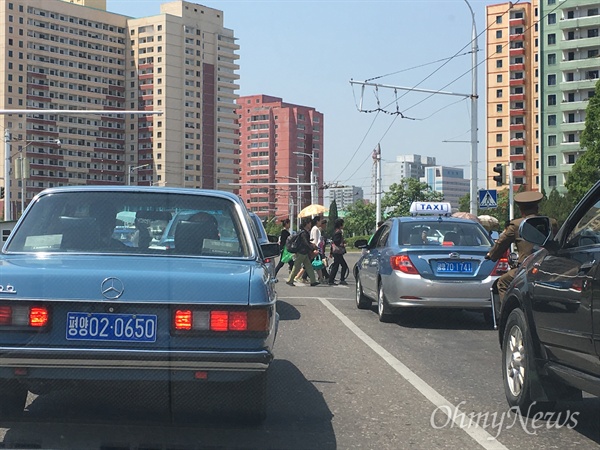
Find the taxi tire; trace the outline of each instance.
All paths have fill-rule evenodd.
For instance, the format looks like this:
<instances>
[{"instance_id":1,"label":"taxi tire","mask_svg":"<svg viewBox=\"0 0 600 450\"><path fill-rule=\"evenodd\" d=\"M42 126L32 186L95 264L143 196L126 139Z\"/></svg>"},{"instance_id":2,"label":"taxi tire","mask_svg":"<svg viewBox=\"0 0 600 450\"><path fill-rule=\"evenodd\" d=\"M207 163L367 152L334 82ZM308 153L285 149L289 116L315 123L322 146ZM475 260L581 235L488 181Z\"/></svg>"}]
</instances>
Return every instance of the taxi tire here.
<instances>
[{"instance_id":1,"label":"taxi tire","mask_svg":"<svg viewBox=\"0 0 600 450\"><path fill-rule=\"evenodd\" d=\"M380 283L378 291L377 308L379 321L385 323L395 322L395 316L394 312L388 304L384 293L382 284Z\"/></svg>"},{"instance_id":2,"label":"taxi tire","mask_svg":"<svg viewBox=\"0 0 600 450\"><path fill-rule=\"evenodd\" d=\"M362 284L360 278L356 277L356 290L355 295L356 305L358 309L370 309L372 304L372 300L365 296L362 289Z\"/></svg>"},{"instance_id":3,"label":"taxi tire","mask_svg":"<svg viewBox=\"0 0 600 450\"><path fill-rule=\"evenodd\" d=\"M4 419L7 418L16 418L22 415L25 407L28 394L28 389L16 380L2 380L0 383L0 418Z\"/></svg>"}]
</instances>

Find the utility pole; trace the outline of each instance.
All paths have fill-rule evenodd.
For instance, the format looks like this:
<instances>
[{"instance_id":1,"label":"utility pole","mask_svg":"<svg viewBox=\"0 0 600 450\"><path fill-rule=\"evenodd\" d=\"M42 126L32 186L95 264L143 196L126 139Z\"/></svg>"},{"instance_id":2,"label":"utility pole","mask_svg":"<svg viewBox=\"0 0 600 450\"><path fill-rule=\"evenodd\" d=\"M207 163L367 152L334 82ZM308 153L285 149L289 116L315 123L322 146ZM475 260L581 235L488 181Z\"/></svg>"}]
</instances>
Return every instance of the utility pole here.
<instances>
[{"instance_id":1,"label":"utility pole","mask_svg":"<svg viewBox=\"0 0 600 450\"><path fill-rule=\"evenodd\" d=\"M382 182L381 175L381 149L379 143L377 147L373 152L373 159L375 163L376 171L375 189L376 211L376 219L375 228L381 220L381 190L382 192L381 186Z\"/></svg>"},{"instance_id":2,"label":"utility pole","mask_svg":"<svg viewBox=\"0 0 600 450\"><path fill-rule=\"evenodd\" d=\"M4 183L4 221L8 221L12 220L11 210L10 203L10 177L11 155L11 134L9 129L6 129L4 137L5 141Z\"/></svg>"}]
</instances>

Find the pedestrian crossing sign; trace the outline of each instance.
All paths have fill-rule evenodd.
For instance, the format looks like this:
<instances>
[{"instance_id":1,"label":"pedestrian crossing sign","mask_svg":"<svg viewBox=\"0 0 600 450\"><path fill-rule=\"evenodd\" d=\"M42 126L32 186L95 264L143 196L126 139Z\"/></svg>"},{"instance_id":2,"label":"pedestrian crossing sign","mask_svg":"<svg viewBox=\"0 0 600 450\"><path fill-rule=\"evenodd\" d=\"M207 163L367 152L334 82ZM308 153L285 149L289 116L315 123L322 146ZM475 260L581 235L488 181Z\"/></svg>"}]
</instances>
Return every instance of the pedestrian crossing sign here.
<instances>
[{"instance_id":1,"label":"pedestrian crossing sign","mask_svg":"<svg viewBox=\"0 0 600 450\"><path fill-rule=\"evenodd\" d=\"M498 208L497 201L497 190L479 190L479 209L493 208Z\"/></svg>"}]
</instances>

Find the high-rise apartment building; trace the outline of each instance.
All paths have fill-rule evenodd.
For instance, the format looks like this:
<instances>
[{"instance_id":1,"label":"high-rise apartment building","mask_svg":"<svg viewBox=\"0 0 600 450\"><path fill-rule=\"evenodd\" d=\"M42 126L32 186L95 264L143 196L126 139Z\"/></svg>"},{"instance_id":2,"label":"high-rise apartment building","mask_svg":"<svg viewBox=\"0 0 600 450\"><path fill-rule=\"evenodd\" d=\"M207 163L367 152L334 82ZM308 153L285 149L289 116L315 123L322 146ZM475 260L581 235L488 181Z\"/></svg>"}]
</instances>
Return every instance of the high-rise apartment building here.
<instances>
[{"instance_id":1,"label":"high-rise apartment building","mask_svg":"<svg viewBox=\"0 0 600 450\"><path fill-rule=\"evenodd\" d=\"M239 194L246 202L249 209L264 219L268 217L295 217L300 210L311 203L311 196L319 204L323 203L323 160L324 128L323 115L314 108L286 103L281 98L264 95L251 95L237 98L240 129L241 166ZM311 173L315 176L311 183Z\"/></svg>"},{"instance_id":2,"label":"high-rise apartment building","mask_svg":"<svg viewBox=\"0 0 600 450\"><path fill-rule=\"evenodd\" d=\"M339 211L344 210L354 203L359 200L363 200L364 196L364 192L361 187L353 186L345 186L343 187L331 187L329 190L329 201L330 205L334 200Z\"/></svg>"},{"instance_id":3,"label":"high-rise apartment building","mask_svg":"<svg viewBox=\"0 0 600 450\"><path fill-rule=\"evenodd\" d=\"M539 28L537 22L539 18L538 1L531 3L505 3L487 6L486 11L486 76L487 156L487 187L494 190L498 185L492 178L495 174L492 169L496 166L512 164L514 189L539 190L539 162L540 148L539 141L538 60Z\"/></svg>"},{"instance_id":4,"label":"high-rise apartment building","mask_svg":"<svg viewBox=\"0 0 600 450\"><path fill-rule=\"evenodd\" d=\"M425 176L425 167L436 166L436 157L423 156L414 154L412 155L400 155L396 156L396 161L382 161L382 182L381 186L383 192L387 192L392 184L399 183L404 178L413 178L419 180Z\"/></svg>"},{"instance_id":5,"label":"high-rise apartment building","mask_svg":"<svg viewBox=\"0 0 600 450\"><path fill-rule=\"evenodd\" d=\"M440 166L425 167L425 175L421 180L429 185L432 190L441 193L444 197L444 201L449 202L453 211L458 211L459 207L459 199L470 193L470 180L464 178L464 170L459 168Z\"/></svg>"},{"instance_id":6,"label":"high-rise apartment building","mask_svg":"<svg viewBox=\"0 0 600 450\"><path fill-rule=\"evenodd\" d=\"M583 151L579 142L585 123L588 99L594 95L595 85L599 78L600 68L600 2L587 0L570 0L566 2L554 0L540 0L541 51L540 102L543 106L540 121L542 147L541 176L541 186L548 193L555 188L560 192L566 192L564 185L568 174L576 160Z\"/></svg>"},{"instance_id":7,"label":"high-rise apartment building","mask_svg":"<svg viewBox=\"0 0 600 450\"><path fill-rule=\"evenodd\" d=\"M14 216L19 213L22 193L29 200L42 189L54 186L85 184L136 184L236 190L234 183L239 180L238 129L236 106L238 44L232 30L225 28L222 11L183 1L162 4L159 15L141 18L131 18L106 11L106 0L6 0L0 3L0 41L5 49L0 55L0 109L58 110L52 113L1 115L0 125L11 132L12 154L25 155L30 163L30 177L21 189L21 180L11 179L10 199ZM116 111L163 111L162 115L110 114ZM68 114L72 110L104 110L107 114L89 115ZM4 166L5 158L0 159L0 168Z\"/></svg>"}]
</instances>

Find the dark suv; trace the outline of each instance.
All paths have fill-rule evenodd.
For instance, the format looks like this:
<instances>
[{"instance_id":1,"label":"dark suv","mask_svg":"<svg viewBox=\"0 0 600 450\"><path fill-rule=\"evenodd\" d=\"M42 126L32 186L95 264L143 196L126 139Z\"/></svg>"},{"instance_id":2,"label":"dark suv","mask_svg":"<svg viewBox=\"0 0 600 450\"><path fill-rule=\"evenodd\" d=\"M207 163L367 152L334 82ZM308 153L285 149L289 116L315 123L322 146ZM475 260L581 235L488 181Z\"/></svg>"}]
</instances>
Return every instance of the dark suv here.
<instances>
[{"instance_id":1,"label":"dark suv","mask_svg":"<svg viewBox=\"0 0 600 450\"><path fill-rule=\"evenodd\" d=\"M532 408L551 407L556 400L580 398L583 391L600 396L600 227L600 182L598 182L577 205L556 235L552 235L550 219L546 217L531 217L522 222L520 233L523 238L541 247L538 251L525 260L506 294L500 313L499 337L502 349L502 365L504 386L508 403L528 414Z\"/></svg>"}]
</instances>

